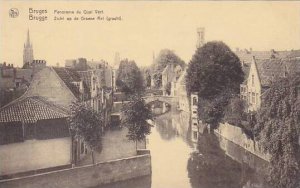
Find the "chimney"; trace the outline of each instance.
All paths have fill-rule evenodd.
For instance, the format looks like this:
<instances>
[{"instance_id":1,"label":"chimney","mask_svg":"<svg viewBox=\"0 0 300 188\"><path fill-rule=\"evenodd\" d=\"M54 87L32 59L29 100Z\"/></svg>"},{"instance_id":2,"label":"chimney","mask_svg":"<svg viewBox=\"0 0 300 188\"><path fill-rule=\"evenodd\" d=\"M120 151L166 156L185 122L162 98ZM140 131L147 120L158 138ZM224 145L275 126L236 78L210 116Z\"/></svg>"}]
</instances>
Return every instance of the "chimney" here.
<instances>
[{"instance_id":1,"label":"chimney","mask_svg":"<svg viewBox=\"0 0 300 188\"><path fill-rule=\"evenodd\" d=\"M238 48L236 48L236 52L239 52L240 49Z\"/></svg>"},{"instance_id":2,"label":"chimney","mask_svg":"<svg viewBox=\"0 0 300 188\"><path fill-rule=\"evenodd\" d=\"M249 51L252 52L252 47L250 47Z\"/></svg>"}]
</instances>

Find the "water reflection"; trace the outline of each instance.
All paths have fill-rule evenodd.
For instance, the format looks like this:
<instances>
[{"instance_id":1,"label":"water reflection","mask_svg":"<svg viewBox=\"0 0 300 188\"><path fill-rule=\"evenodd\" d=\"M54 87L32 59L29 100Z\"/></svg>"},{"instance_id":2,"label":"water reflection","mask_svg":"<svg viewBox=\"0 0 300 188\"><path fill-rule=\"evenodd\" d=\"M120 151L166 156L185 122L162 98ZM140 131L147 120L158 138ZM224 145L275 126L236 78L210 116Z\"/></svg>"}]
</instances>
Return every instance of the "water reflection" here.
<instances>
[{"instance_id":1,"label":"water reflection","mask_svg":"<svg viewBox=\"0 0 300 188\"><path fill-rule=\"evenodd\" d=\"M212 134L198 134L198 143L192 140L195 129L192 129L192 122L188 113L171 110L172 111L156 117L155 122L155 126L148 138L149 142L147 147L151 150L152 172L152 176L147 178L138 178L133 180L121 182L105 186L104 188L124 187L133 188L142 187L163 188L167 187L178 188L266 188L263 181L263 177L253 169L262 166L264 169L264 163L238 146L226 140L219 138Z\"/></svg>"},{"instance_id":2,"label":"water reflection","mask_svg":"<svg viewBox=\"0 0 300 188\"><path fill-rule=\"evenodd\" d=\"M240 188L244 186L253 173L253 171L245 165L241 165L237 162L226 156L225 152L220 148L219 143L215 135L208 134L199 135L198 151L192 153L188 161L187 167L191 185L192 187L215 188Z\"/></svg>"}]
</instances>

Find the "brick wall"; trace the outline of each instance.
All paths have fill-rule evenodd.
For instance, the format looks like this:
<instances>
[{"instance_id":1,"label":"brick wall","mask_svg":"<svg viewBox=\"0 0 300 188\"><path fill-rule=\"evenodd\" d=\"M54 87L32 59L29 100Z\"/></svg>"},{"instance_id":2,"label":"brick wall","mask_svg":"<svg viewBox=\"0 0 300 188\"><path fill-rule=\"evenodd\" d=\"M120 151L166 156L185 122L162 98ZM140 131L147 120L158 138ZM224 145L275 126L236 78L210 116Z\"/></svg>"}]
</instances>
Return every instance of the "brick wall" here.
<instances>
[{"instance_id":1,"label":"brick wall","mask_svg":"<svg viewBox=\"0 0 300 188\"><path fill-rule=\"evenodd\" d=\"M151 158L150 154L146 154L127 158L100 163L95 165L91 165L58 171L37 175L9 180L0 181L0 188L15 188L19 187L26 188L75 188L91 187L103 184L115 182L129 179L152 174L151 173Z\"/></svg>"}]
</instances>

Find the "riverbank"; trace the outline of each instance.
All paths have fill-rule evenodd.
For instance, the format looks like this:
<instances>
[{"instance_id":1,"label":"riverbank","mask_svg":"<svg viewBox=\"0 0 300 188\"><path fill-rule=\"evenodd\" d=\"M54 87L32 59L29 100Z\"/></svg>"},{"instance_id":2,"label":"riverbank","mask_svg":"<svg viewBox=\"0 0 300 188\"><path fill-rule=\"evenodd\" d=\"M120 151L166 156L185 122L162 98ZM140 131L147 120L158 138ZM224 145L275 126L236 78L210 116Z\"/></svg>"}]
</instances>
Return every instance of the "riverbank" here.
<instances>
[{"instance_id":1,"label":"riverbank","mask_svg":"<svg viewBox=\"0 0 300 188\"><path fill-rule=\"evenodd\" d=\"M247 137L247 136L242 130L240 127L237 127L227 123L220 123L217 129L214 130L214 133L221 136L237 145L241 147L247 151L268 162L269 162L271 157L270 154L266 153L264 153L258 143L251 139Z\"/></svg>"},{"instance_id":2,"label":"riverbank","mask_svg":"<svg viewBox=\"0 0 300 188\"><path fill-rule=\"evenodd\" d=\"M139 154L136 156L125 158L104 162L98 163L94 165L89 165L67 169L55 171L50 172L41 174L18 178L0 181L0 187L21 188L58 188L62 187L67 188L72 188L93 187L106 184L130 179L145 176L151 174L151 156L149 150L142 150L137 152Z\"/></svg>"}]
</instances>

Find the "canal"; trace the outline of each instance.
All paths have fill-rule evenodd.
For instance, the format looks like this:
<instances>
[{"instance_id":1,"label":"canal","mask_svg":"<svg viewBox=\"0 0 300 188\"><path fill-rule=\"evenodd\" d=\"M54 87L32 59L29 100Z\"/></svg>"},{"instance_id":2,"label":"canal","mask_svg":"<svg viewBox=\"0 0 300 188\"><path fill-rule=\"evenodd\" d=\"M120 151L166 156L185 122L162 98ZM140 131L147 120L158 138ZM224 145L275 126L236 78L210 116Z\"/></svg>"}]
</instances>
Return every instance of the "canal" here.
<instances>
[{"instance_id":1,"label":"canal","mask_svg":"<svg viewBox=\"0 0 300 188\"><path fill-rule=\"evenodd\" d=\"M193 137L189 114L185 112L179 112L173 109L167 109L168 112L156 117L154 121L155 126L152 128L152 132L148 137L148 143L147 147L151 150L152 164L152 176L148 176L103 186L103 188L194 188L264 188L268 187L264 182L264 177L259 173L264 169L258 169L263 167L265 162L253 155L248 153L238 146L224 139L218 137L213 134L204 133L198 135L196 141ZM158 109L154 109L158 113ZM226 145L226 150L223 146Z\"/></svg>"}]
</instances>

